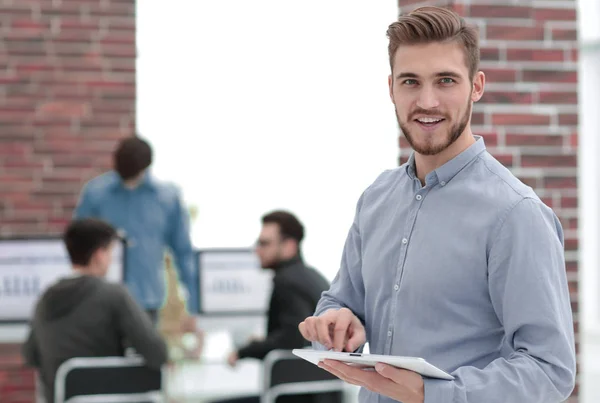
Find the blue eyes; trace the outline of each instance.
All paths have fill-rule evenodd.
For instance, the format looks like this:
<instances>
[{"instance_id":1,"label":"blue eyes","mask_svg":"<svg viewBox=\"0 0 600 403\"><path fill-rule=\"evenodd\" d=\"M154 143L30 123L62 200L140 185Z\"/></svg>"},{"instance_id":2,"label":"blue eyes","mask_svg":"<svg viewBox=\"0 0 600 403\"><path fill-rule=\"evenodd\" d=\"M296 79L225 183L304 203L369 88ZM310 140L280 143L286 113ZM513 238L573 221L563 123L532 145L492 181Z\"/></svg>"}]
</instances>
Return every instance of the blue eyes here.
<instances>
[{"instance_id":1,"label":"blue eyes","mask_svg":"<svg viewBox=\"0 0 600 403\"><path fill-rule=\"evenodd\" d=\"M440 84L452 84L456 82L453 78L445 77L446 78L441 78L439 81ZM402 82L403 85L413 86L418 84L418 82L414 79L407 79Z\"/></svg>"}]
</instances>

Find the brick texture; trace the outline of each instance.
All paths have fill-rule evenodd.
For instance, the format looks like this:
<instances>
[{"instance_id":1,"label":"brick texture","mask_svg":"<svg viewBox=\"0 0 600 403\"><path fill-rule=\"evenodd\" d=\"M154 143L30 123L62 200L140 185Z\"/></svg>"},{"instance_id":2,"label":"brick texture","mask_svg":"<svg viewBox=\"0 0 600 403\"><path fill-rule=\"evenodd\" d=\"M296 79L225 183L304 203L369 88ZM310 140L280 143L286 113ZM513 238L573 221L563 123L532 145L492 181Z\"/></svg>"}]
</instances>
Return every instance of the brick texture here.
<instances>
[{"instance_id":1,"label":"brick texture","mask_svg":"<svg viewBox=\"0 0 600 403\"><path fill-rule=\"evenodd\" d=\"M20 0L16 1L2 0L0 4L0 25L2 32L0 43L0 235L48 234L60 232L70 217L82 183L110 167L110 153L118 139L135 131L135 0ZM33 373L22 366L17 345L0 346L0 403L28 403L33 401Z\"/></svg>"},{"instance_id":2,"label":"brick texture","mask_svg":"<svg viewBox=\"0 0 600 403\"><path fill-rule=\"evenodd\" d=\"M575 1L523 2L523 6L512 0L444 0L422 1L398 0L401 13L423 5L436 5L451 8L479 27L481 40L481 69L487 74L486 92L482 100L473 107L473 132L484 136L488 150L525 182L534 188L538 195L556 212L564 227L566 239L565 245L568 277L574 315L574 327L579 341L578 305L577 216L577 138L578 120L577 97L577 26ZM400 143L400 162L407 160L410 150L401 136ZM577 387L568 402L577 402Z\"/></svg>"}]
</instances>

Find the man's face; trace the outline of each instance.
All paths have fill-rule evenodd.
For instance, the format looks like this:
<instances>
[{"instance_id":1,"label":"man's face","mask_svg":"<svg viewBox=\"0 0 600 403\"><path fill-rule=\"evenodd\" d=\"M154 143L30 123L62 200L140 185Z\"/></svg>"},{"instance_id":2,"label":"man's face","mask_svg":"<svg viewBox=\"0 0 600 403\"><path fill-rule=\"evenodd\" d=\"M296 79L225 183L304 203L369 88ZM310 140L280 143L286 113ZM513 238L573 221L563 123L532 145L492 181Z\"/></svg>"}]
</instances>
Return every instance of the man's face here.
<instances>
[{"instance_id":1,"label":"man's face","mask_svg":"<svg viewBox=\"0 0 600 403\"><path fill-rule=\"evenodd\" d=\"M279 228L276 223L267 223L263 225L256 247L256 252L261 263L261 268L272 268L282 261L283 247L283 243L281 237Z\"/></svg>"},{"instance_id":2,"label":"man's face","mask_svg":"<svg viewBox=\"0 0 600 403\"><path fill-rule=\"evenodd\" d=\"M396 52L392 74L389 79L390 95L395 107L398 121L404 135L415 152L424 155L436 155L450 147L465 131L470 125L472 103L480 99L483 94L484 78L483 73L478 72L471 84L464 50L461 44L456 42L400 46Z\"/></svg>"}]
</instances>

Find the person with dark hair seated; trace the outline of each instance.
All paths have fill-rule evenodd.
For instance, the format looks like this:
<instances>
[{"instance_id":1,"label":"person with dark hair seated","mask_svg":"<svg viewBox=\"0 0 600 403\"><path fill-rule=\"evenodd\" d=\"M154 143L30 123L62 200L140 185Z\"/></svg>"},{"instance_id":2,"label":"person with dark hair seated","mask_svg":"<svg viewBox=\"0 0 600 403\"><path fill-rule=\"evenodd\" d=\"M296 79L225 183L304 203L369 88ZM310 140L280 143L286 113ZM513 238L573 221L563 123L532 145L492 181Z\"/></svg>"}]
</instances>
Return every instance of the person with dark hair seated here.
<instances>
[{"instance_id":1,"label":"person with dark hair seated","mask_svg":"<svg viewBox=\"0 0 600 403\"><path fill-rule=\"evenodd\" d=\"M314 311L323 291L329 290L329 282L318 272L304 263L301 251L301 243L304 238L304 227L297 217L286 211L274 211L262 216L262 229L257 242L256 251L263 269L269 269L274 271L272 296L270 300L266 338L262 340L255 340L229 355L228 362L234 367L239 359L249 358L262 359L271 351L279 349L288 350L306 347L308 343L299 332L298 325L306 314L311 315ZM324 396L287 396L279 398L278 402L287 403L338 402L337 394L331 393ZM256 396L223 401L220 403L258 403L260 399Z\"/></svg>"},{"instance_id":2,"label":"person with dark hair seated","mask_svg":"<svg viewBox=\"0 0 600 403\"><path fill-rule=\"evenodd\" d=\"M61 364L70 358L124 356L125 347L133 347L145 360L147 366L158 369L167 362L167 347L147 315L138 305L125 287L120 284L108 282L104 279L111 262L114 243L118 238L116 230L105 222L94 219L82 219L71 222L64 234L64 241L73 269L72 274L49 287L39 299L34 312L29 335L22 349L22 353L28 365L38 368L47 403L52 403L54 399L54 382L56 373Z\"/></svg>"},{"instance_id":3,"label":"person with dark hair seated","mask_svg":"<svg viewBox=\"0 0 600 403\"><path fill-rule=\"evenodd\" d=\"M158 318L158 312L165 300L165 276L164 259L166 250L170 250L179 276L179 281L188 287L195 283L193 278L194 266L194 258L190 235L188 214L182 203L179 190L172 184L159 181L150 174L149 169L152 163L152 149L148 142L136 136L124 138L119 144L114 153L114 169L91 180L84 187L74 214L75 218L94 217L103 219L124 233L128 244L126 256L127 276L125 282L134 298L147 312L156 325ZM191 319L182 324L183 331L195 331L195 325Z\"/></svg>"}]
</instances>

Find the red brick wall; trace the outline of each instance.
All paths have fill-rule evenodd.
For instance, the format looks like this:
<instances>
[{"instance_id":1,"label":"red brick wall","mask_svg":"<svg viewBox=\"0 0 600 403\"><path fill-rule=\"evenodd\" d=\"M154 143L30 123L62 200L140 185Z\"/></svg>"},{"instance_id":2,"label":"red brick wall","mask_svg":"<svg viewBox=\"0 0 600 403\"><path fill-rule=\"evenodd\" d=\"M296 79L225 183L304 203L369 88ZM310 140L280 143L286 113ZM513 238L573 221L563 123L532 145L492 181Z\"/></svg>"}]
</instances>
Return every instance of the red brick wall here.
<instances>
[{"instance_id":1,"label":"red brick wall","mask_svg":"<svg viewBox=\"0 0 600 403\"><path fill-rule=\"evenodd\" d=\"M43 234L60 232L70 217L82 183L110 167L110 155L116 140L135 131L135 0L17 0L0 2L0 24L2 31L0 42L0 235L23 234ZM0 403L33 402L33 380L31 371L22 369L17 346L0 346Z\"/></svg>"},{"instance_id":2,"label":"red brick wall","mask_svg":"<svg viewBox=\"0 0 600 403\"><path fill-rule=\"evenodd\" d=\"M538 194L557 213L565 229L567 269L575 321L574 326L578 334L578 311L577 250L578 246L577 195L577 51L576 0L540 2L542 6L519 6L512 0L439 0L426 3L450 7L479 27L481 42L481 68L487 76L486 92L482 100L473 107L473 132L484 136L488 149L520 178L535 189ZM399 0L402 13L424 3L419 1ZM411 149L400 136L401 160L406 159ZM576 390L569 402L576 402Z\"/></svg>"}]
</instances>

